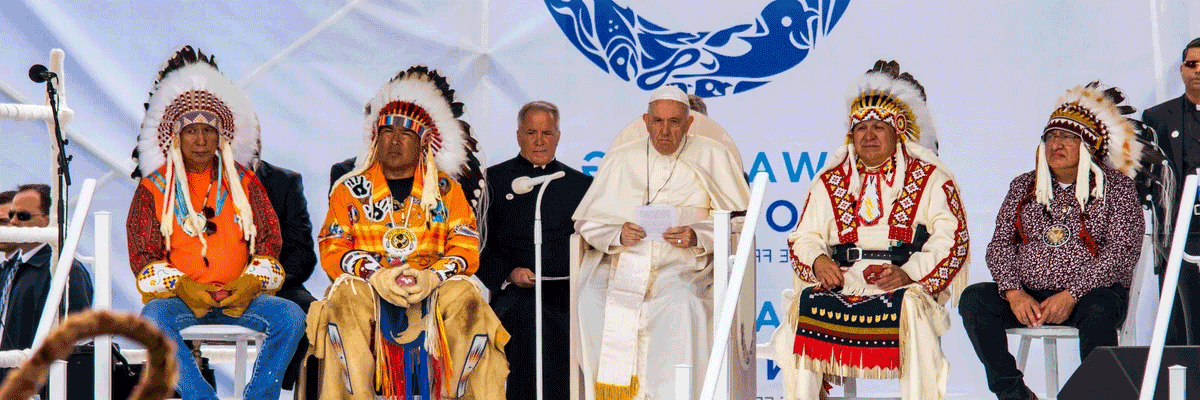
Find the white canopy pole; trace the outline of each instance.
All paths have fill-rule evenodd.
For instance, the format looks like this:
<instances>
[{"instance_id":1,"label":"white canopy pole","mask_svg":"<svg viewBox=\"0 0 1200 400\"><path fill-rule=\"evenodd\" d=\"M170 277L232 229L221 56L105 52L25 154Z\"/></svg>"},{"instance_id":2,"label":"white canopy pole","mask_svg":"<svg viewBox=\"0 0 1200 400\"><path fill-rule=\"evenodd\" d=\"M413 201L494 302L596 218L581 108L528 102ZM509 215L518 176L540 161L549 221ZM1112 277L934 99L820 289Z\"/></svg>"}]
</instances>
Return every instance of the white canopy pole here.
<instances>
[{"instance_id":1,"label":"white canopy pole","mask_svg":"<svg viewBox=\"0 0 1200 400\"><path fill-rule=\"evenodd\" d=\"M1184 249L1194 207L1196 203L1197 185L1197 176L1195 171L1185 178L1170 250L1158 307L1139 398L1141 400L1152 400L1155 392L1164 349L1167 326L1174 303L1178 283L1178 279L1184 257Z\"/></svg>"},{"instance_id":2,"label":"white canopy pole","mask_svg":"<svg viewBox=\"0 0 1200 400\"><path fill-rule=\"evenodd\" d=\"M701 395L700 400L710 400L714 399L719 373L724 362L724 355L727 350L738 298L737 291L731 291L727 290L714 323L717 335L712 338L713 347L708 359L703 389ZM754 234L758 224L761 205L764 199L767 179L765 172L760 172L754 176L751 197L748 207L746 219L738 245L737 258L727 287L741 287L746 273L748 258L751 254Z\"/></svg>"}]
</instances>

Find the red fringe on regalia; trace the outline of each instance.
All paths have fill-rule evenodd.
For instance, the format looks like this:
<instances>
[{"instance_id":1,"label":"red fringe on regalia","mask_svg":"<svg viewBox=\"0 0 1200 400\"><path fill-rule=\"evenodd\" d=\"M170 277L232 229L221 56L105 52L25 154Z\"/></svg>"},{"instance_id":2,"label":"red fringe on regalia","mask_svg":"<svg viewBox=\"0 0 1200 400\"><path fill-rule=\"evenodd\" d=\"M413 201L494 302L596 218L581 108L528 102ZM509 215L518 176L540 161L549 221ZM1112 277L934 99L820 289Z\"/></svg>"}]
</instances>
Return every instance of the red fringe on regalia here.
<instances>
[{"instance_id":1,"label":"red fringe on regalia","mask_svg":"<svg viewBox=\"0 0 1200 400\"><path fill-rule=\"evenodd\" d=\"M390 379L384 382L382 393L386 396L395 396L398 394L404 394L408 385L407 378L408 372L406 366L405 353L403 348L396 347L385 341L383 347L387 364L387 369Z\"/></svg>"},{"instance_id":2,"label":"red fringe on regalia","mask_svg":"<svg viewBox=\"0 0 1200 400\"><path fill-rule=\"evenodd\" d=\"M797 336L795 340L794 351L799 356L808 358L815 363L820 364L818 371L841 376L847 376L846 371L860 371L869 374L873 371L888 370L898 373L900 365L899 347L861 347L836 344L805 337ZM868 378L859 374L849 374L849 376L856 376Z\"/></svg>"}]
</instances>

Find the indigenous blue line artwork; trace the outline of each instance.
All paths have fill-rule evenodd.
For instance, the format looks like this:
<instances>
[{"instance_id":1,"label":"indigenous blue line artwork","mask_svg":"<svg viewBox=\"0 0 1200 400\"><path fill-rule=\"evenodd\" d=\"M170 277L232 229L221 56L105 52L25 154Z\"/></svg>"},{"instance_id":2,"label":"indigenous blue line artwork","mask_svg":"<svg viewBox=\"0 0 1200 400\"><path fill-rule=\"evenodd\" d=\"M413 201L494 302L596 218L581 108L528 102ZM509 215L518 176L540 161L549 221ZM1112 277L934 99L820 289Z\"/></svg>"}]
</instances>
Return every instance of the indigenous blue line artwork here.
<instances>
[{"instance_id":1,"label":"indigenous blue line artwork","mask_svg":"<svg viewBox=\"0 0 1200 400\"><path fill-rule=\"evenodd\" d=\"M775 0L766 5L753 22L710 32L678 32L646 20L629 7L623 7L610 0L545 0L554 19L569 40L591 61L603 70L628 81L632 81L645 90L652 90L663 85L674 85L687 92L703 97L714 97L743 92L770 83L770 77L796 66L806 58L818 36L828 35L846 10L850 0Z\"/></svg>"}]
</instances>

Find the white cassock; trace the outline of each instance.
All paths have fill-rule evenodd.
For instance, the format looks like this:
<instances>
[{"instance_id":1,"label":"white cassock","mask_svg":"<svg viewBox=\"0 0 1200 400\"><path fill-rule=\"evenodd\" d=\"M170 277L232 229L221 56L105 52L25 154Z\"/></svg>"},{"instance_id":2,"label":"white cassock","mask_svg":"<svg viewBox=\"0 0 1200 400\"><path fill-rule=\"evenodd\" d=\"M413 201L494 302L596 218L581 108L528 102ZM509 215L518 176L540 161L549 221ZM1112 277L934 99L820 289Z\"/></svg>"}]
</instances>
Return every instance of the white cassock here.
<instances>
[{"instance_id":1,"label":"white cassock","mask_svg":"<svg viewBox=\"0 0 1200 400\"><path fill-rule=\"evenodd\" d=\"M736 155L723 144L706 137L688 134L677 153L663 156L644 138L615 148L605 156L594 181L573 217L577 231L592 248L584 255L580 272L582 280L578 310L586 397L590 399L673 399L674 364L693 365L693 382L702 382L711 342L712 294L712 210L745 210L750 193ZM636 207L646 204L675 207L679 226L689 226L695 231L698 244L687 249L663 242L661 237L647 237L634 246L620 246L620 232L624 222L636 222Z\"/></svg>"},{"instance_id":2,"label":"white cassock","mask_svg":"<svg viewBox=\"0 0 1200 400\"><path fill-rule=\"evenodd\" d=\"M839 382L838 376L879 379L900 378L902 398L907 400L944 399L948 375L948 365L940 348L940 337L949 327L949 315L941 304L956 300L967 282L968 248L967 226L958 188L951 173L931 151L908 143L898 146L893 159L895 168L875 182L861 176L855 167L852 145L843 146L812 183L803 213L795 231L789 235L791 258L794 270L796 298L790 299L785 321L772 336L776 360L782 369L786 399L816 399L823 379ZM820 284L810 267L820 255L829 255L831 246L850 242L865 250L885 250L899 242L909 243L917 225L925 225L930 235L920 251L913 253L907 262L900 266L915 283L908 285L901 305L899 337L900 365L890 370L861 367L862 359L842 360L823 354L816 357L794 354L799 312L817 312L798 298L803 289ZM868 296L886 293L875 285L866 283L862 272L870 265L889 263L884 261L864 259L854 263L844 274L843 295ZM866 209L871 204L877 205L874 210Z\"/></svg>"}]
</instances>

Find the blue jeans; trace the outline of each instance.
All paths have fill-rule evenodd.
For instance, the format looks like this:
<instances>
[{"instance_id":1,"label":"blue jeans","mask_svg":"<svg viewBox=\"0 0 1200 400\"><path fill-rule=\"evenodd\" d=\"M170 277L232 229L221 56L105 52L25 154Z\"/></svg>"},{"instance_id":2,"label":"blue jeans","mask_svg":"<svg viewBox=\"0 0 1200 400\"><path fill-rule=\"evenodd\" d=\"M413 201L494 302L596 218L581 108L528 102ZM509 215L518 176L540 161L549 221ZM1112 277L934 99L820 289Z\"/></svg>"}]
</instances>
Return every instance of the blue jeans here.
<instances>
[{"instance_id":1,"label":"blue jeans","mask_svg":"<svg viewBox=\"0 0 1200 400\"><path fill-rule=\"evenodd\" d=\"M202 318L196 318L183 301L177 298L153 299L143 307L142 316L154 323L176 344L180 378L177 389L185 400L217 400L215 390L202 377L191 352L185 344L179 332L189 326L220 324L241 326L267 334L256 359L250 380L244 392L244 399L278 399L281 391L281 379L301 337L305 335L305 315L295 303L270 295L261 295L251 301L241 318L231 318L215 308Z\"/></svg>"}]
</instances>

